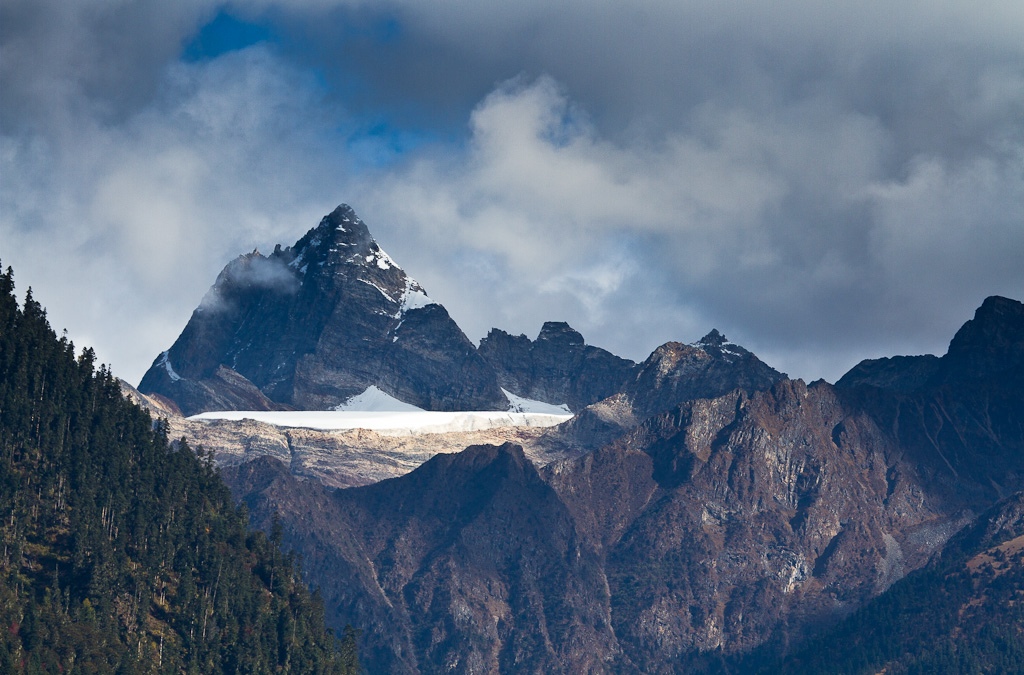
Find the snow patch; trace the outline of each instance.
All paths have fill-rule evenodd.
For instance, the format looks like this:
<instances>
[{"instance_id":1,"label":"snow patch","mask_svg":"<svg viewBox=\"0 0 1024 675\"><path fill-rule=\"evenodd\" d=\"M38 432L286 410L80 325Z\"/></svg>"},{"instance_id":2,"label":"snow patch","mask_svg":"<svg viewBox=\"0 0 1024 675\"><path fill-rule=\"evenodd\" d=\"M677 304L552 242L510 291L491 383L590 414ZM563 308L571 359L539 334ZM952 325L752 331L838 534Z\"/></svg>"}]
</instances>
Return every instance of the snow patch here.
<instances>
[{"instance_id":1,"label":"snow patch","mask_svg":"<svg viewBox=\"0 0 1024 675\"><path fill-rule=\"evenodd\" d=\"M387 253L382 249L378 249L376 252L376 264L380 269L385 270L392 268L397 268L397 266Z\"/></svg>"},{"instance_id":2,"label":"snow patch","mask_svg":"<svg viewBox=\"0 0 1024 675\"><path fill-rule=\"evenodd\" d=\"M426 293L418 282L407 276L406 279L406 285L401 298L399 312L394 318L398 318L411 310L428 306L436 303L428 297Z\"/></svg>"},{"instance_id":3,"label":"snow patch","mask_svg":"<svg viewBox=\"0 0 1024 675\"><path fill-rule=\"evenodd\" d=\"M163 351L160 356L160 361L158 365L162 365L165 369L172 381L176 382L182 379L173 368L169 360L169 351Z\"/></svg>"},{"instance_id":4,"label":"snow patch","mask_svg":"<svg viewBox=\"0 0 1024 675\"><path fill-rule=\"evenodd\" d=\"M321 430L339 430L364 429L391 436L415 436L425 434L480 431L506 427L551 427L566 421L573 415L487 411L453 412L418 411L400 412L362 411L217 411L198 414L187 419L201 421L226 420L238 421L248 419L281 427L297 427Z\"/></svg>"},{"instance_id":5,"label":"snow patch","mask_svg":"<svg viewBox=\"0 0 1024 675\"><path fill-rule=\"evenodd\" d=\"M509 411L519 413L535 413L559 415L573 415L567 404L562 404L558 405L530 399L518 396L502 388L502 391L509 401Z\"/></svg>"},{"instance_id":6,"label":"snow patch","mask_svg":"<svg viewBox=\"0 0 1024 675\"><path fill-rule=\"evenodd\" d=\"M395 398L373 385L372 385L361 393L354 396L334 408L333 411L366 412L422 412L423 409Z\"/></svg>"},{"instance_id":7,"label":"snow patch","mask_svg":"<svg viewBox=\"0 0 1024 675\"><path fill-rule=\"evenodd\" d=\"M371 253L361 257L366 265L375 264L380 270L386 270L394 268L399 269L398 267L386 252L373 244L374 248L371 249ZM349 260L355 263L356 255Z\"/></svg>"},{"instance_id":8,"label":"snow patch","mask_svg":"<svg viewBox=\"0 0 1024 675\"><path fill-rule=\"evenodd\" d=\"M741 346L726 339L720 342L716 341L706 341L702 340L689 345L707 352L709 348L716 349L720 351L726 361L733 361L744 356L744 351Z\"/></svg>"},{"instance_id":9,"label":"snow patch","mask_svg":"<svg viewBox=\"0 0 1024 675\"><path fill-rule=\"evenodd\" d=\"M373 287L379 291L387 300L393 303L397 301L384 289L380 286L372 281L367 279L360 278L357 280Z\"/></svg>"}]
</instances>

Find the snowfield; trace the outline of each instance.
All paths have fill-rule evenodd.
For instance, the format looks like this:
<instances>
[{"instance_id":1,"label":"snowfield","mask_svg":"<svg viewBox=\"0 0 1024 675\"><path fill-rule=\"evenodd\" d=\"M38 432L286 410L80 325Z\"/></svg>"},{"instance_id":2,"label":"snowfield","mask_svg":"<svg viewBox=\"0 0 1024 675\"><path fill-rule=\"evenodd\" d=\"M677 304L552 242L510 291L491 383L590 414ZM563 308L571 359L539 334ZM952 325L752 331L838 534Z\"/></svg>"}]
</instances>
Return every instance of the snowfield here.
<instances>
[{"instance_id":1,"label":"snowfield","mask_svg":"<svg viewBox=\"0 0 1024 675\"><path fill-rule=\"evenodd\" d=\"M333 410L329 411L219 411L202 413L188 418L196 421L249 419L281 427L295 427L325 430L368 429L384 435L411 435L479 431L503 427L545 427L554 426L570 419L572 414L555 414L491 411L453 412L413 411L398 412L388 411L369 411Z\"/></svg>"},{"instance_id":2,"label":"snowfield","mask_svg":"<svg viewBox=\"0 0 1024 675\"><path fill-rule=\"evenodd\" d=\"M217 411L201 413L187 419L199 421L248 419L281 427L306 428L320 430L368 429L384 435L399 436L459 432L481 431L504 427L551 427L566 421L573 416L567 408L521 398L505 392L510 400L510 411L480 411L442 412L426 411L394 398L373 386L330 411Z\"/></svg>"}]
</instances>

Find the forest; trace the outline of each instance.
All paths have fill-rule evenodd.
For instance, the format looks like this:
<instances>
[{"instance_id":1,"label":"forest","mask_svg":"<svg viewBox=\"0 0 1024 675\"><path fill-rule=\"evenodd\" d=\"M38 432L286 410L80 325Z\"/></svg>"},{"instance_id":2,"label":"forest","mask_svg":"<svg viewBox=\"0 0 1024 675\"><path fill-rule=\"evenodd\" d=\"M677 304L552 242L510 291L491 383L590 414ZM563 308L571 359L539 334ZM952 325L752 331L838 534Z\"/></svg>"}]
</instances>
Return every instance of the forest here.
<instances>
[{"instance_id":1,"label":"forest","mask_svg":"<svg viewBox=\"0 0 1024 675\"><path fill-rule=\"evenodd\" d=\"M236 504L209 455L181 440L170 442L161 423L123 397L118 381L88 347L79 353L66 335L57 337L30 289L18 305L12 271L0 275L0 653L0 673L316 673L348 675L360 672L354 628L337 637L325 626L322 602L305 584L296 559L281 549L279 528L267 535L248 529L246 509Z\"/></svg>"}]
</instances>

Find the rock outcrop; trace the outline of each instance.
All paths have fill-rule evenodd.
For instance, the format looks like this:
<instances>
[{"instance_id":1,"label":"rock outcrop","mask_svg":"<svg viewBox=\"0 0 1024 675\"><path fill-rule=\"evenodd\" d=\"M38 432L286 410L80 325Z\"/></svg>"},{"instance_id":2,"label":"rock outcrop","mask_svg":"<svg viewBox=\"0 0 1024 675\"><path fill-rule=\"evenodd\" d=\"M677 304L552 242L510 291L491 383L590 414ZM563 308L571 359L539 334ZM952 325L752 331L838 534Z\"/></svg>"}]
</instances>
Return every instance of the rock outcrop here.
<instances>
[{"instance_id":1,"label":"rock outcrop","mask_svg":"<svg viewBox=\"0 0 1024 675\"><path fill-rule=\"evenodd\" d=\"M618 357L605 350L585 344L583 336L564 322L545 322L536 340L531 342L525 335L513 336L499 329L493 329L480 343L479 354L495 369L500 386L515 395L530 399L568 405L574 412L614 394L619 391L633 373L636 364L629 360Z\"/></svg>"},{"instance_id":2,"label":"rock outcrop","mask_svg":"<svg viewBox=\"0 0 1024 675\"><path fill-rule=\"evenodd\" d=\"M701 398L715 398L737 389L749 392L766 390L786 376L767 365L746 349L729 341L715 329L693 345L670 342L659 347L642 363L636 366L617 393L582 410L558 432L564 443L581 449L601 447L655 414L670 410L686 402Z\"/></svg>"}]
</instances>

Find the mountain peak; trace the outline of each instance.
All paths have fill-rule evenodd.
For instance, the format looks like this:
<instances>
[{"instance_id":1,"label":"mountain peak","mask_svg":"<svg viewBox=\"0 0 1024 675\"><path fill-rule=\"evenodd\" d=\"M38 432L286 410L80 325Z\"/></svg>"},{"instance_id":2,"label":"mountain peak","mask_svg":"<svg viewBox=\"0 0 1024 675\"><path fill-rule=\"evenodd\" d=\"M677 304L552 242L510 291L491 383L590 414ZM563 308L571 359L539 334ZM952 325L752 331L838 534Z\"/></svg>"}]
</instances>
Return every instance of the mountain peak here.
<instances>
[{"instance_id":1,"label":"mountain peak","mask_svg":"<svg viewBox=\"0 0 1024 675\"><path fill-rule=\"evenodd\" d=\"M583 346L585 342L582 334L575 330L567 322L561 322L549 321L544 323L538 336L537 340L552 340L566 343L568 345L574 345Z\"/></svg>"},{"instance_id":2,"label":"mountain peak","mask_svg":"<svg viewBox=\"0 0 1024 675\"><path fill-rule=\"evenodd\" d=\"M981 306L976 310L974 318L966 322L952 339L949 350L950 354L983 344L993 347L1005 348L1020 344L1021 336L1024 332L1024 303L1000 296L990 296L984 300Z\"/></svg>"},{"instance_id":3,"label":"mountain peak","mask_svg":"<svg viewBox=\"0 0 1024 675\"><path fill-rule=\"evenodd\" d=\"M310 263L315 263L319 267L335 268L341 264L350 263L364 266L375 265L383 270L399 267L377 244L365 224L348 204L342 204L329 214L323 217L318 225L310 230L292 247L285 252L292 257L290 266L305 271Z\"/></svg>"},{"instance_id":4,"label":"mountain peak","mask_svg":"<svg viewBox=\"0 0 1024 675\"><path fill-rule=\"evenodd\" d=\"M956 333L943 360L947 376L956 374L971 377L983 377L989 375L1003 377L1019 375L1024 368L1024 303L1000 296L989 296L976 311L973 319L966 322Z\"/></svg>"},{"instance_id":5,"label":"mountain peak","mask_svg":"<svg viewBox=\"0 0 1024 675\"><path fill-rule=\"evenodd\" d=\"M572 410L578 410L616 393L631 375L635 364L597 347L586 345L583 336L564 322L544 322L536 341L531 341L525 335L513 336L498 329L492 329L480 343L478 352L496 372L499 385L513 395L556 405L566 405Z\"/></svg>"},{"instance_id":6,"label":"mountain peak","mask_svg":"<svg viewBox=\"0 0 1024 675\"><path fill-rule=\"evenodd\" d=\"M694 346L711 346L720 347L729 342L725 336L716 329L712 329L709 333L699 340Z\"/></svg>"},{"instance_id":7,"label":"mountain peak","mask_svg":"<svg viewBox=\"0 0 1024 675\"><path fill-rule=\"evenodd\" d=\"M903 356L864 360L855 366L836 383L840 387L867 385L903 392L910 392L955 381L963 382L988 377L1013 383L1018 382L1024 374L1024 303L1000 296L990 296L984 300L972 319L963 324L951 341L946 355L940 358L933 356Z\"/></svg>"},{"instance_id":8,"label":"mountain peak","mask_svg":"<svg viewBox=\"0 0 1024 675\"><path fill-rule=\"evenodd\" d=\"M358 216L352 207L343 203L334 209L331 213L324 216L316 229L332 232L336 235L343 234L348 235L345 239L373 240L366 225Z\"/></svg>"},{"instance_id":9,"label":"mountain peak","mask_svg":"<svg viewBox=\"0 0 1024 675\"><path fill-rule=\"evenodd\" d=\"M676 342L668 342L658 347L639 368L636 377L624 390L637 417L643 418L671 408L687 400L718 397L736 388L752 391L766 390L786 376L767 365L746 349L727 340L715 329L700 341L689 345Z\"/></svg>"},{"instance_id":10,"label":"mountain peak","mask_svg":"<svg viewBox=\"0 0 1024 675\"><path fill-rule=\"evenodd\" d=\"M330 409L374 386L402 401L428 410L503 409L508 405L493 374L449 315L377 245L365 224L347 204L341 204L289 248L277 247L268 258L255 251L229 262L175 344L155 361L139 386L144 393L159 393L173 400L188 414L223 408L226 394L262 392L268 403L304 409ZM172 363L177 379L171 378L167 365Z\"/></svg>"}]
</instances>

